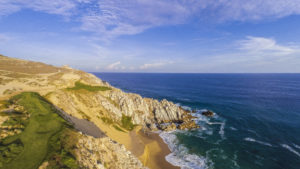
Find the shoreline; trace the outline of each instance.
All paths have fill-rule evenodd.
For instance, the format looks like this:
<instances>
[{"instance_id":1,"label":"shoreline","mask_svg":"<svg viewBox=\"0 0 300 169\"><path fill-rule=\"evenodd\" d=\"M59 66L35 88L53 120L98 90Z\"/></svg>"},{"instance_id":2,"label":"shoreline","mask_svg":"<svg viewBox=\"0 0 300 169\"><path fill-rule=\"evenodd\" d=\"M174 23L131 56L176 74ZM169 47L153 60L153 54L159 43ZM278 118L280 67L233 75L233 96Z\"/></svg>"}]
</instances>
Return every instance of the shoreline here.
<instances>
[{"instance_id":1,"label":"shoreline","mask_svg":"<svg viewBox=\"0 0 300 169\"><path fill-rule=\"evenodd\" d=\"M144 133L142 130L142 126L136 126L134 130L126 132L122 132L117 130L112 126L105 123L99 119L94 119L93 123L94 122L99 128L102 131L109 137L119 143L124 145L128 151L129 151L142 162L143 165L151 169L179 169L181 168L170 163L166 160L166 156L171 153L172 153L168 146L159 135L158 133L148 131Z\"/></svg>"},{"instance_id":2,"label":"shoreline","mask_svg":"<svg viewBox=\"0 0 300 169\"><path fill-rule=\"evenodd\" d=\"M142 131L141 127L138 128L130 132L131 142L130 150L134 155L138 157L143 164L144 165L152 169L179 169L181 168L170 163L166 160L166 156L172 153L168 146L159 135L158 133L146 131Z\"/></svg>"}]
</instances>

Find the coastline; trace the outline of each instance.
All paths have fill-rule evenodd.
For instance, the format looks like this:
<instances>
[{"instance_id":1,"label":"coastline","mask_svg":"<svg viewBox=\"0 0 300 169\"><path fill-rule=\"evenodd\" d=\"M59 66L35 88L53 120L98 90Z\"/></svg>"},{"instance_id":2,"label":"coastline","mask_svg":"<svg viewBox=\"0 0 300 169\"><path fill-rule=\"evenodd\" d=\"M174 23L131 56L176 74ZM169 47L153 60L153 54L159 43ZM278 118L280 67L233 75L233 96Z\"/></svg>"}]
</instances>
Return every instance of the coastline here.
<instances>
[{"instance_id":1,"label":"coastline","mask_svg":"<svg viewBox=\"0 0 300 169\"><path fill-rule=\"evenodd\" d=\"M144 165L150 168L155 169L167 169L165 168L172 169L180 169L180 167L176 166L173 165L166 160L166 156L170 154L172 152L171 151L168 146L159 135L158 133L150 132L145 132L140 129L142 128L138 128L130 133L131 139L132 139L132 143L134 143L138 140L139 140L140 144L144 146L143 150L144 150L142 154L135 154L141 161ZM132 152L135 153L139 151L140 147L141 146L135 146L136 144L132 145Z\"/></svg>"},{"instance_id":2,"label":"coastline","mask_svg":"<svg viewBox=\"0 0 300 169\"><path fill-rule=\"evenodd\" d=\"M148 131L143 133L142 126L136 126L134 130L127 132L122 132L117 130L113 127L102 122L101 120L95 119L95 123L100 129L102 131L109 137L119 143L124 145L128 151L129 151L141 161L143 165L151 169L180 169L180 167L173 165L166 160L166 156L171 153L171 151L168 146L159 135L158 133Z\"/></svg>"}]
</instances>

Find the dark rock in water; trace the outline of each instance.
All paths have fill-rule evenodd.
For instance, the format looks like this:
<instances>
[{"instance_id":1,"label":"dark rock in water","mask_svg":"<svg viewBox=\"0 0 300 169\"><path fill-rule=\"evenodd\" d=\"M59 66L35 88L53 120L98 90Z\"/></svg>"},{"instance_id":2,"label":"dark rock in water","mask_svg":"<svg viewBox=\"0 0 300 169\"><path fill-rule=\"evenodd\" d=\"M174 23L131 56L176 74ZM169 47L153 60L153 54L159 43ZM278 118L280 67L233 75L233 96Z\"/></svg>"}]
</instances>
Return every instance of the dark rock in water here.
<instances>
[{"instance_id":1,"label":"dark rock in water","mask_svg":"<svg viewBox=\"0 0 300 169\"><path fill-rule=\"evenodd\" d=\"M210 117L214 116L214 112L213 112L209 110L202 112L202 115L209 117Z\"/></svg>"}]
</instances>

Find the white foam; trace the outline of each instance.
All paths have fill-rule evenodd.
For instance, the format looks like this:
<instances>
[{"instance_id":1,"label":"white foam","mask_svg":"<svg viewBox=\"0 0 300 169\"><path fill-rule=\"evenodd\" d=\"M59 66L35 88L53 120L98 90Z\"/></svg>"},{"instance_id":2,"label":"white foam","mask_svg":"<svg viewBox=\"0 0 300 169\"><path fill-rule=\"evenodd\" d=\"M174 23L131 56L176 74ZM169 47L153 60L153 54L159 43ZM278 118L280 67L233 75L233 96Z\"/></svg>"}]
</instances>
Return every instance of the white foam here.
<instances>
[{"instance_id":1,"label":"white foam","mask_svg":"<svg viewBox=\"0 0 300 169\"><path fill-rule=\"evenodd\" d=\"M220 125L219 133L222 139L226 138L224 137L225 131L224 130L226 123L224 122L207 122L207 124L212 125Z\"/></svg>"},{"instance_id":2,"label":"white foam","mask_svg":"<svg viewBox=\"0 0 300 169\"><path fill-rule=\"evenodd\" d=\"M256 140L253 138L248 137L244 139L245 141L254 142L258 143L263 145L272 147L273 146L269 143L257 140Z\"/></svg>"},{"instance_id":3,"label":"white foam","mask_svg":"<svg viewBox=\"0 0 300 169\"><path fill-rule=\"evenodd\" d=\"M300 149L300 146L296 144L294 144L292 145L298 149Z\"/></svg>"},{"instance_id":4,"label":"white foam","mask_svg":"<svg viewBox=\"0 0 300 169\"><path fill-rule=\"evenodd\" d=\"M234 164L235 168L240 168L240 167L237 162L237 155L235 151L234 155L234 159L233 157L232 162Z\"/></svg>"},{"instance_id":5,"label":"white foam","mask_svg":"<svg viewBox=\"0 0 300 169\"><path fill-rule=\"evenodd\" d=\"M220 134L222 139L226 138L224 136L225 131L224 130L225 126L225 122L223 123L222 123L220 127L219 134Z\"/></svg>"},{"instance_id":6,"label":"white foam","mask_svg":"<svg viewBox=\"0 0 300 169\"><path fill-rule=\"evenodd\" d=\"M186 106L180 106L184 109L189 111L193 111L192 110L190 107Z\"/></svg>"},{"instance_id":7,"label":"white foam","mask_svg":"<svg viewBox=\"0 0 300 169\"><path fill-rule=\"evenodd\" d=\"M286 144L281 144L282 147L287 149L291 152L295 154L299 157L300 157L300 153L298 152L294 149L288 145Z\"/></svg>"},{"instance_id":8,"label":"white foam","mask_svg":"<svg viewBox=\"0 0 300 169\"><path fill-rule=\"evenodd\" d=\"M230 127L231 130L236 131L237 131L237 129L233 127Z\"/></svg>"},{"instance_id":9,"label":"white foam","mask_svg":"<svg viewBox=\"0 0 300 169\"><path fill-rule=\"evenodd\" d=\"M175 134L174 132L162 132L161 131L160 136L169 147L172 152L168 155L166 156L166 160L172 164L176 166L181 167L181 169L206 169L210 166L207 165L208 159L204 158L205 157L200 157L194 154L189 154L187 148L182 145L179 145Z\"/></svg>"}]
</instances>

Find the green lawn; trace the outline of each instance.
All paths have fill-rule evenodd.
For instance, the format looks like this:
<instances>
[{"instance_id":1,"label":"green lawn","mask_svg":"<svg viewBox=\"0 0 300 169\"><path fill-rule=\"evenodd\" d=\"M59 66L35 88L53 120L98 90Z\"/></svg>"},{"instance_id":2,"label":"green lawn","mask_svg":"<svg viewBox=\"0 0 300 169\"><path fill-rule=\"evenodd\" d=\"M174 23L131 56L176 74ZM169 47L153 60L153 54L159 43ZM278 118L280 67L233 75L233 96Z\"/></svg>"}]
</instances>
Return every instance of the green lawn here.
<instances>
[{"instance_id":1,"label":"green lawn","mask_svg":"<svg viewBox=\"0 0 300 169\"><path fill-rule=\"evenodd\" d=\"M12 136L0 141L0 150L2 150L0 154L0 168L11 169L34 169L39 167L44 160L54 158L53 155L60 155L63 162L65 158L65 164L61 164L65 168L73 168L70 166L77 166L75 161L73 157L70 153L66 152L61 145L61 141L60 139L65 130L69 127L65 120L58 115L54 106L49 103L43 98L39 94L31 92L25 92L11 98L11 102L23 106L30 114L29 120L26 124L24 131L18 135ZM54 144L60 145L61 146L58 148L52 145Z\"/></svg>"},{"instance_id":2,"label":"green lawn","mask_svg":"<svg viewBox=\"0 0 300 169\"><path fill-rule=\"evenodd\" d=\"M69 90L79 90L83 89L91 92L102 91L111 90L111 88L110 87L102 86L93 86L81 83L82 82L77 81L76 83L75 81L75 86L71 88L66 88Z\"/></svg>"}]
</instances>

